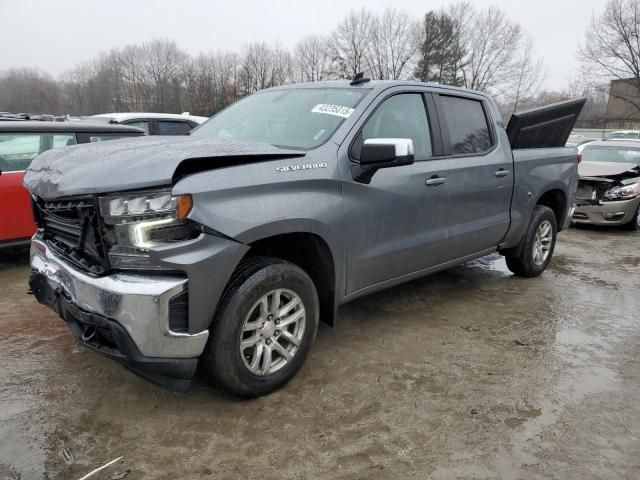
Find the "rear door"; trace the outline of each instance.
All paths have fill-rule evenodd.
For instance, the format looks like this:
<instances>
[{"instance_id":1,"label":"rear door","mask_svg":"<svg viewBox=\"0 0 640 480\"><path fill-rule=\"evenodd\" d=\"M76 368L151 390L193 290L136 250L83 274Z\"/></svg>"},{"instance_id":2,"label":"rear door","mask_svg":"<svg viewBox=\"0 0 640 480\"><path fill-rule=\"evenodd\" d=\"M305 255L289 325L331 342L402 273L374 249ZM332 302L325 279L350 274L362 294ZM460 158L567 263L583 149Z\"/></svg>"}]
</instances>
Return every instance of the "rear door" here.
<instances>
[{"instance_id":1,"label":"rear door","mask_svg":"<svg viewBox=\"0 0 640 480\"><path fill-rule=\"evenodd\" d=\"M343 187L346 223L345 230L348 263L347 268L347 294L440 264L447 246L447 220L446 216L448 161L438 156L439 134L435 133L437 121L427 115L428 94L419 90L413 91L391 90L383 99L370 108L349 149L349 157L343 164L350 165L351 159L358 158L358 147L368 138L409 138L413 140L415 151L415 164L377 170L368 184L347 177Z\"/></svg>"},{"instance_id":2,"label":"rear door","mask_svg":"<svg viewBox=\"0 0 640 480\"><path fill-rule=\"evenodd\" d=\"M510 222L510 206L513 187L513 164L510 149L500 147L496 130L498 123L492 116L490 107L484 98L477 95L459 94L440 94L435 97L442 129L443 149L448 156L450 169L449 182L450 199L448 204L449 236L447 260L453 260L478 253L498 245L506 233Z\"/></svg>"},{"instance_id":3,"label":"rear door","mask_svg":"<svg viewBox=\"0 0 640 480\"><path fill-rule=\"evenodd\" d=\"M71 133L50 134L42 133L20 132L16 133L0 133L0 242L4 242L29 238L34 233L36 228L32 215L29 194L22 184L25 172L34 157L38 154L49 149L62 147L76 144L75 134Z\"/></svg>"}]
</instances>

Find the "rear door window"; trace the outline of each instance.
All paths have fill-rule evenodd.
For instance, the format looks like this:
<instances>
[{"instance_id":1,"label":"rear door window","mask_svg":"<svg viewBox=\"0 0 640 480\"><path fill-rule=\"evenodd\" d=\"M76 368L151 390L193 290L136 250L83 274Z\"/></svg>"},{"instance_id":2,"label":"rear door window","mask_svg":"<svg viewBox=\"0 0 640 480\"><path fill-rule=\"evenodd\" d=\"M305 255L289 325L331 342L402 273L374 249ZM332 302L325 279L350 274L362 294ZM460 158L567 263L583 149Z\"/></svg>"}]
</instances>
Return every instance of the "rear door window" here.
<instances>
[{"instance_id":1,"label":"rear door window","mask_svg":"<svg viewBox=\"0 0 640 480\"><path fill-rule=\"evenodd\" d=\"M482 102L474 99L444 95L440 95L440 103L448 131L451 151L452 155L469 154L481 154L491 149L493 143L486 116Z\"/></svg>"},{"instance_id":2,"label":"rear door window","mask_svg":"<svg viewBox=\"0 0 640 480\"><path fill-rule=\"evenodd\" d=\"M159 135L184 135L189 132L192 128L190 124L186 122L182 121L158 120L156 121L157 133Z\"/></svg>"},{"instance_id":3,"label":"rear door window","mask_svg":"<svg viewBox=\"0 0 640 480\"><path fill-rule=\"evenodd\" d=\"M64 134L36 133L0 133L0 171L6 172L15 171L22 171L26 170L34 157L40 153L53 148L58 148L77 144L76 138L74 133Z\"/></svg>"}]
</instances>

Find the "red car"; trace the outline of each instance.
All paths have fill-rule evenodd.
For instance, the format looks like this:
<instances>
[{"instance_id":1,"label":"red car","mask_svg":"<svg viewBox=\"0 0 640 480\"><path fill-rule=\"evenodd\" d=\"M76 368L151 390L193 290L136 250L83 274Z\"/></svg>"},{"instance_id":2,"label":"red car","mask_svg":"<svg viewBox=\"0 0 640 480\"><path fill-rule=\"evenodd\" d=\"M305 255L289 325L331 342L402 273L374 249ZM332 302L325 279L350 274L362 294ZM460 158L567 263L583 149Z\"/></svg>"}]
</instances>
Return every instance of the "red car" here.
<instances>
[{"instance_id":1,"label":"red car","mask_svg":"<svg viewBox=\"0 0 640 480\"><path fill-rule=\"evenodd\" d=\"M62 123L34 121L13 122L0 122L0 249L28 243L36 228L32 215L29 194L22 184L25 171L36 155L50 149L134 136L141 136L145 133L142 129L120 125L67 122Z\"/></svg>"}]
</instances>

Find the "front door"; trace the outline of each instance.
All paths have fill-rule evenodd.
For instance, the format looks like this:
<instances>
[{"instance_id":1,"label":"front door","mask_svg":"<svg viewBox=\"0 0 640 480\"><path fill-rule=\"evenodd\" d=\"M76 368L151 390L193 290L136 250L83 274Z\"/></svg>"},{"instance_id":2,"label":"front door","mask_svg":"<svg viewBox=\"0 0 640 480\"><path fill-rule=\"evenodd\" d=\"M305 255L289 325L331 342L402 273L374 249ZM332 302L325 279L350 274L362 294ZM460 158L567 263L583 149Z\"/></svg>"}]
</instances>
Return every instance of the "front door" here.
<instances>
[{"instance_id":1,"label":"front door","mask_svg":"<svg viewBox=\"0 0 640 480\"><path fill-rule=\"evenodd\" d=\"M431 132L423 93L395 93L382 101L365 122L351 147L350 154L367 138L409 138L413 140L416 160L412 165L381 169L375 173L369 184L360 183L349 178L345 181L343 193L346 219L347 277L347 294L389 280L440 264L446 248L447 227L446 210L448 195L446 180L448 176L448 160L433 156Z\"/></svg>"}]
</instances>

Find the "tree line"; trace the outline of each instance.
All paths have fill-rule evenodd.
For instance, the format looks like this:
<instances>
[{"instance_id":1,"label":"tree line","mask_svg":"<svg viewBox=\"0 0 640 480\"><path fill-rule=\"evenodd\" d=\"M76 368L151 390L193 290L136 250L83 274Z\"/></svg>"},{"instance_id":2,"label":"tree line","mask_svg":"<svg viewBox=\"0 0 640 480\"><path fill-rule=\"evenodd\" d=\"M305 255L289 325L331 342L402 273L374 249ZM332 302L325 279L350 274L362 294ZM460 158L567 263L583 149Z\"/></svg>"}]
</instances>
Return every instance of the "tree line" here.
<instances>
[{"instance_id":1,"label":"tree line","mask_svg":"<svg viewBox=\"0 0 640 480\"><path fill-rule=\"evenodd\" d=\"M497 97L504 114L519 108L538 104L550 98L557 100L576 93L594 92L594 86L585 82L568 87L562 92L542 92L545 68L542 59L537 55L532 39L521 26L497 7L477 8L469 1L462 1L427 13L420 20L395 7L376 13L366 8L351 11L326 35L313 34L302 39L290 49L263 42L249 43L239 52L210 52L191 56L170 39L157 39L141 44L114 48L76 66L55 79L45 72L35 69L11 69L0 74L0 110L23 112L83 115L108 112L136 111L189 112L201 115L211 115L241 97L262 89L287 83L351 78L360 72L373 79L414 79L464 87L484 91ZM599 57L601 52L583 47L583 56ZM610 3L637 5L640 0L610 0Z\"/></svg>"}]
</instances>

